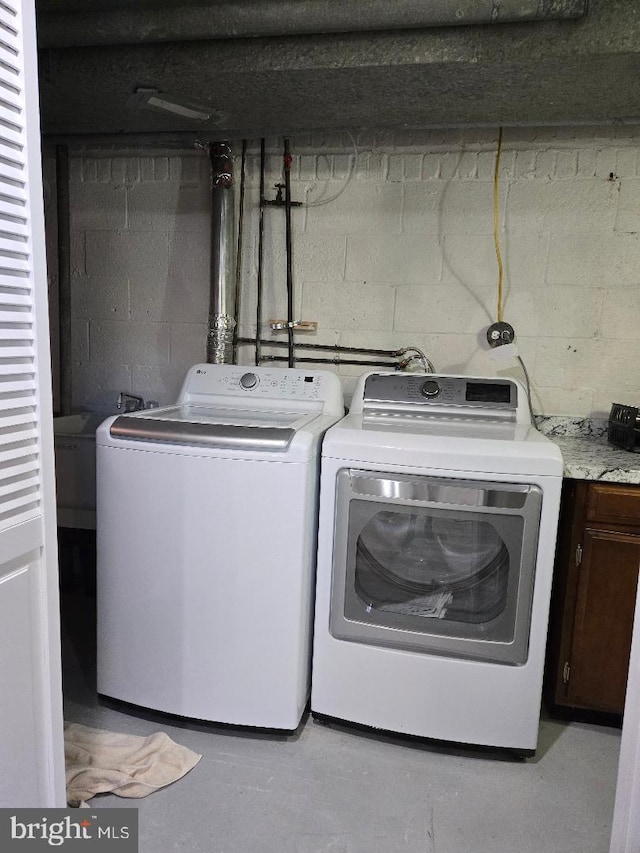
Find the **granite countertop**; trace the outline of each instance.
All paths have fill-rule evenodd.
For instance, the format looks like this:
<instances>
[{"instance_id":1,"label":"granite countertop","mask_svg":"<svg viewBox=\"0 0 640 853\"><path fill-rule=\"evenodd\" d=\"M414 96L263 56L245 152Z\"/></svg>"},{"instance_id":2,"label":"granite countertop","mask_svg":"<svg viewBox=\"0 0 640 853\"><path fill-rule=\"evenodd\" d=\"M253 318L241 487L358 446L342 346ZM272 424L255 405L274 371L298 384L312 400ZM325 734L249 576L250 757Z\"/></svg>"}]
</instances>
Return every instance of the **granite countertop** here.
<instances>
[{"instance_id":1,"label":"granite countertop","mask_svg":"<svg viewBox=\"0 0 640 853\"><path fill-rule=\"evenodd\" d=\"M536 420L536 425L539 430L557 444L561 451L564 463L564 476L568 478L632 484L640 484L640 454L617 448L607 442L607 421L594 419L540 416Z\"/></svg>"}]
</instances>

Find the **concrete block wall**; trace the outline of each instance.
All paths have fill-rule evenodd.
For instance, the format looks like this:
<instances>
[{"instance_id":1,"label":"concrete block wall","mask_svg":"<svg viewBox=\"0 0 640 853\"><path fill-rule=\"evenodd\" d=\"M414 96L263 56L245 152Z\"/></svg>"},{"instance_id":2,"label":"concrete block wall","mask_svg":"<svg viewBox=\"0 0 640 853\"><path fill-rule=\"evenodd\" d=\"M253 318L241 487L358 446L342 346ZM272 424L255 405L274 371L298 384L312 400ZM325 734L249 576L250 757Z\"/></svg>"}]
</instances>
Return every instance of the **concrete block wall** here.
<instances>
[{"instance_id":1,"label":"concrete block wall","mask_svg":"<svg viewBox=\"0 0 640 853\"><path fill-rule=\"evenodd\" d=\"M518 361L496 362L488 358L485 331L496 316L497 267L493 233L493 183L496 131L482 130L317 135L292 138L292 196L305 204L293 210L295 317L318 322L317 333L298 333L299 341L382 348L421 347L440 372L523 376ZM504 317L515 327L517 344L532 381L534 407L539 413L604 416L613 400L640 403L640 132L633 128L506 129L499 180L499 231L505 271ZM207 157L199 151L85 151L72 152L73 406L108 410L121 389L166 403L174 399L187 366L205 358L209 256L209 182ZM255 336L259 159L256 143L250 145L247 158L241 278L240 335ZM263 336L272 337L267 321L286 318L284 210L265 210ZM282 176L280 143L269 139L266 184L271 198ZM347 396L363 367L341 367ZM253 364L253 348L241 347L240 361Z\"/></svg>"},{"instance_id":2,"label":"concrete block wall","mask_svg":"<svg viewBox=\"0 0 640 853\"><path fill-rule=\"evenodd\" d=\"M164 403L174 399L188 365L204 360L208 309L210 201L207 167L203 155L196 153L149 152L142 150L125 155L99 152L72 155L70 197L71 214L72 344L72 405L75 410L86 408L112 412L119 391L134 393Z\"/></svg>"}]
</instances>

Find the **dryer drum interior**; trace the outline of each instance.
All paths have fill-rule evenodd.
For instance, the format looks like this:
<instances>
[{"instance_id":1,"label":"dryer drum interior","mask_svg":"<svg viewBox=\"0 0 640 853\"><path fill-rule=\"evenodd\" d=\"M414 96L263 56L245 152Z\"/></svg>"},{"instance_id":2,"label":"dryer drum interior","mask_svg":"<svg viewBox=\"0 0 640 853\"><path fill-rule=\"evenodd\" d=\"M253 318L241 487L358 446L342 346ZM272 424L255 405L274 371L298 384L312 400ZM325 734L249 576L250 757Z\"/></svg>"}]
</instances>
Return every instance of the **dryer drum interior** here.
<instances>
[{"instance_id":1,"label":"dryer drum interior","mask_svg":"<svg viewBox=\"0 0 640 853\"><path fill-rule=\"evenodd\" d=\"M489 522L464 520L434 515L381 511L368 521L357 538L355 568L355 589L365 604L376 609L419 616L480 623L495 619L506 607L509 576L509 554L505 543Z\"/></svg>"}]
</instances>

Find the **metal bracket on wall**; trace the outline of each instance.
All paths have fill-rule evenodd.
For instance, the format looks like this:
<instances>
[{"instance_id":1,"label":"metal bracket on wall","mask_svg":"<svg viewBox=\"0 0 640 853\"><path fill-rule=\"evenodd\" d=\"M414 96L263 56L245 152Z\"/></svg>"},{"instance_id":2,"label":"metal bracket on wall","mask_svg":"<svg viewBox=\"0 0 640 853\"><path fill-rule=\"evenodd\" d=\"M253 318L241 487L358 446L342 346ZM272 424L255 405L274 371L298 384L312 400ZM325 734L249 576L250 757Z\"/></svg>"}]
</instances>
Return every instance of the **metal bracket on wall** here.
<instances>
[{"instance_id":1,"label":"metal bracket on wall","mask_svg":"<svg viewBox=\"0 0 640 853\"><path fill-rule=\"evenodd\" d=\"M313 332L317 331L318 324L316 321L298 320L293 321L290 323L284 320L272 320L268 322L272 331L286 331L290 328L299 331L306 331Z\"/></svg>"}]
</instances>

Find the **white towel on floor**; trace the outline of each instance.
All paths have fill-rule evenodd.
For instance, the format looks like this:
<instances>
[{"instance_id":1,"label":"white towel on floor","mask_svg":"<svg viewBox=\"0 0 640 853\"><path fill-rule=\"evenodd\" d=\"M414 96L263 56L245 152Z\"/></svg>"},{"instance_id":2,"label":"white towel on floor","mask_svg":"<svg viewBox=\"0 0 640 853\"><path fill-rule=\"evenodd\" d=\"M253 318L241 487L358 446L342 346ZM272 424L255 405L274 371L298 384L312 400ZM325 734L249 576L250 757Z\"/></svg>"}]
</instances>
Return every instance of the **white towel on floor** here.
<instances>
[{"instance_id":1,"label":"white towel on floor","mask_svg":"<svg viewBox=\"0 0 640 853\"><path fill-rule=\"evenodd\" d=\"M174 742L164 732L158 732L146 737L104 731L73 723L65 723L65 752L67 800L70 805L75 805L89 799L99 793L109 792L126 798L141 798L181 778L195 766L202 756Z\"/></svg>"}]
</instances>

